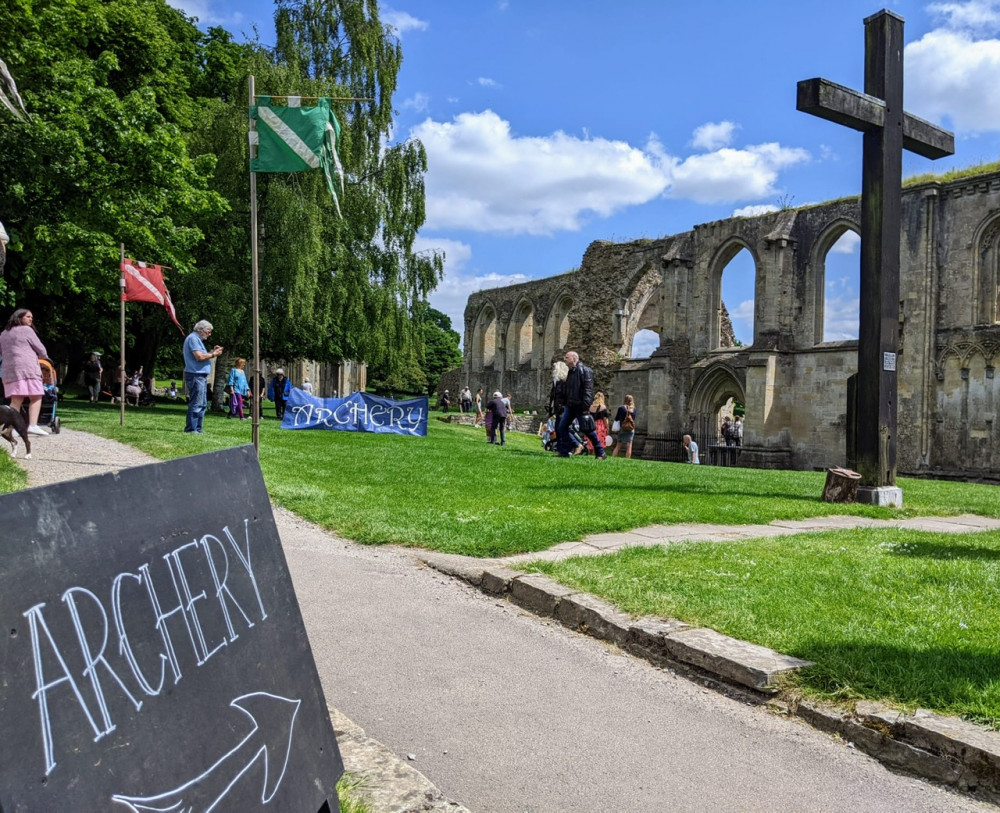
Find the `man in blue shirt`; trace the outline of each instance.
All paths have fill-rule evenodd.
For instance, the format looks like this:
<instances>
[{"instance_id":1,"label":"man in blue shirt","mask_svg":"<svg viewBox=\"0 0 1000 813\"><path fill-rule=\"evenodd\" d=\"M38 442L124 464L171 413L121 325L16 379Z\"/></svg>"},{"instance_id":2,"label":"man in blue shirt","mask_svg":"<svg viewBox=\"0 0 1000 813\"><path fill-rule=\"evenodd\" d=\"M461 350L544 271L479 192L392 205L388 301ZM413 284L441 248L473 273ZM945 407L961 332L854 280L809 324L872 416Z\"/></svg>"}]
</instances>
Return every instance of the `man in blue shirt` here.
<instances>
[{"instance_id":1,"label":"man in blue shirt","mask_svg":"<svg viewBox=\"0 0 1000 813\"><path fill-rule=\"evenodd\" d=\"M193 332L186 337L183 348L185 366L184 375L185 385L188 395L188 405L185 432L203 433L203 419L207 406L207 377L211 370L211 360L221 355L224 349L216 344L212 351L208 351L204 342L211 335L213 328L212 324L204 319L194 325Z\"/></svg>"}]
</instances>

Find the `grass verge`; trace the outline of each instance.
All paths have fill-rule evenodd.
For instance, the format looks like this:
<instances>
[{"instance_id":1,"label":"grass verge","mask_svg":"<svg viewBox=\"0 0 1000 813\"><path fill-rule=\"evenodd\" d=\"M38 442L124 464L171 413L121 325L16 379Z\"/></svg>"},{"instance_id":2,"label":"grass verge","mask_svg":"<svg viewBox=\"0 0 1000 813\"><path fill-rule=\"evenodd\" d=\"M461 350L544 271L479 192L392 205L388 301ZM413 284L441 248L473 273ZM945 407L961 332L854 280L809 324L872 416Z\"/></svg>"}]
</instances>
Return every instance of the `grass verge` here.
<instances>
[{"instance_id":1,"label":"grass verge","mask_svg":"<svg viewBox=\"0 0 1000 813\"><path fill-rule=\"evenodd\" d=\"M903 480L906 508L903 512L863 505L835 505L821 502L824 473L720 468L611 458L600 463L591 457L563 459L542 451L537 437L511 432L506 449L486 444L484 431L431 419L427 438L332 431L282 431L272 413L261 425L261 465L270 495L277 503L345 537L366 544L393 543L479 557L489 557L544 550L560 542L580 539L590 534L679 522L746 524L838 514L883 517L970 512L1000 517L999 493L993 486ZM125 427L120 426L118 408L67 400L59 405L63 424L129 443L163 460L251 442L251 424L208 415L205 435L183 434L184 405L162 404L154 408L128 409Z\"/></svg>"},{"instance_id":2,"label":"grass verge","mask_svg":"<svg viewBox=\"0 0 1000 813\"><path fill-rule=\"evenodd\" d=\"M579 589L599 595L632 613L678 617L818 663L795 679L802 692L842 700L865 697L959 714L996 725L1000 722L1000 649L997 645L1000 532L957 536L884 530L858 530L722 544L692 543L531 566ZM876 517L974 513L1000 517L1000 493L995 486L903 479L906 511L822 503L823 473L714 468L631 460L560 459L541 451L537 438L512 432L506 450L488 446L482 431L431 420L427 438L336 432L281 431L272 414L261 426L261 465L270 494L280 504L350 539L373 544L390 542L476 556L491 556L540 550L593 533L675 522L745 524L843 513ZM64 424L129 443L163 460L250 442L250 425L209 415L203 437L183 434L184 406L173 404L128 411L124 428L116 408L66 400L59 407ZM0 459L0 488L10 490L22 483L12 461Z\"/></svg>"},{"instance_id":3,"label":"grass verge","mask_svg":"<svg viewBox=\"0 0 1000 813\"><path fill-rule=\"evenodd\" d=\"M684 543L658 548L633 548L614 555L571 559L556 563L534 562L521 569L544 573L571 587L600 596L633 614L677 618L817 663L793 677L791 683L809 696L835 700L880 699L905 707L923 707L999 726L1000 717L1000 531L958 535L881 529L859 529L728 543Z\"/></svg>"}]
</instances>

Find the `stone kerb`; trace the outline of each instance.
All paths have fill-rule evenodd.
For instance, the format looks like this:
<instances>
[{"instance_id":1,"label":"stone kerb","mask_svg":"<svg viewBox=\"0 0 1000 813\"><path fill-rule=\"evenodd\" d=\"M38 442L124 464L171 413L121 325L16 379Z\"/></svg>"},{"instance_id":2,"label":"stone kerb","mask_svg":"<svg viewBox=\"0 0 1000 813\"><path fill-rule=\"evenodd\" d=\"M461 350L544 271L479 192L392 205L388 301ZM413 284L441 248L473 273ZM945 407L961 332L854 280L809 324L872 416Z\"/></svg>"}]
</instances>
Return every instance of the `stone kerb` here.
<instances>
[{"instance_id":1,"label":"stone kerb","mask_svg":"<svg viewBox=\"0 0 1000 813\"><path fill-rule=\"evenodd\" d=\"M489 561L423 552L416 557L431 567L469 582L490 594L505 597L527 610L559 620L566 627L610 643L657 666L676 667L680 673L702 680L705 684L758 703L777 694L782 676L813 664L704 628L692 627L678 620L650 617L635 619L598 597L575 591L540 574L526 574ZM920 710L908 715L878 703L860 702L854 711L792 697L767 701L771 710L794 714L816 728L841 737L865 753L895 768L1000 802L1000 734L965 721Z\"/></svg>"},{"instance_id":2,"label":"stone kerb","mask_svg":"<svg viewBox=\"0 0 1000 813\"><path fill-rule=\"evenodd\" d=\"M527 574L494 563L445 554L423 553L416 556L426 564L448 574L465 580L491 595L504 596L525 609L542 616L555 618L569 628L610 642L656 664L675 662L709 673L719 680L761 692L773 692L780 675L812 664L707 629L695 628L674 619L634 619L595 596L574 590L540 574Z\"/></svg>"}]
</instances>

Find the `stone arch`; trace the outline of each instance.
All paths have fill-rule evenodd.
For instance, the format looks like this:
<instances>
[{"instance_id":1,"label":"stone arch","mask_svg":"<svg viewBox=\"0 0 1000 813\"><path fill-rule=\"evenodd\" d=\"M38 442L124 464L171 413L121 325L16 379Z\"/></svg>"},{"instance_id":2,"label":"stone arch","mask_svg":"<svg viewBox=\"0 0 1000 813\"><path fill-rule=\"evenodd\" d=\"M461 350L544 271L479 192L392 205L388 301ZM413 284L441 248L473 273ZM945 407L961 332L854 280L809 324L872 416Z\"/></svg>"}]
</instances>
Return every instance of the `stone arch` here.
<instances>
[{"instance_id":1,"label":"stone arch","mask_svg":"<svg viewBox=\"0 0 1000 813\"><path fill-rule=\"evenodd\" d=\"M546 367L568 344L571 324L570 315L574 306L574 301L569 291L563 290L557 296L546 320L543 338L543 353Z\"/></svg>"},{"instance_id":2,"label":"stone arch","mask_svg":"<svg viewBox=\"0 0 1000 813\"><path fill-rule=\"evenodd\" d=\"M652 331L660 337L661 326L660 313L660 287L662 283L662 274L650 263L645 263L630 282L630 289L626 291L624 303L615 314L619 327L622 345L619 351L624 357L632 357L636 334L644 330Z\"/></svg>"},{"instance_id":3,"label":"stone arch","mask_svg":"<svg viewBox=\"0 0 1000 813\"><path fill-rule=\"evenodd\" d=\"M724 309L722 297L722 279L724 271L731 261L744 249L748 251L754 263L754 290L756 291L761 265L759 256L752 245L741 236L732 235L725 239L715 252L709 265L709 278L710 282L708 322L709 322L709 348L721 348L724 335ZM756 335L758 321L756 310L760 303L755 293L754 331Z\"/></svg>"},{"instance_id":4,"label":"stone arch","mask_svg":"<svg viewBox=\"0 0 1000 813\"><path fill-rule=\"evenodd\" d=\"M994 211L978 228L974 242L976 246L973 295L973 324L988 325L1000 322L1000 216Z\"/></svg>"},{"instance_id":5,"label":"stone arch","mask_svg":"<svg viewBox=\"0 0 1000 813\"><path fill-rule=\"evenodd\" d=\"M486 303L481 309L475 322L471 352L470 369L483 369L487 367L494 367L501 360L497 360L498 330L498 321L496 308L490 303Z\"/></svg>"},{"instance_id":6,"label":"stone arch","mask_svg":"<svg viewBox=\"0 0 1000 813\"><path fill-rule=\"evenodd\" d=\"M689 413L693 416L700 415L714 415L732 398L741 403L746 403L745 372L737 369L725 362L717 362L704 369L694 380L687 401Z\"/></svg>"},{"instance_id":7,"label":"stone arch","mask_svg":"<svg viewBox=\"0 0 1000 813\"><path fill-rule=\"evenodd\" d=\"M697 442L704 445L717 442L720 423L720 414L725 406L732 400L746 405L745 371L735 368L728 363L719 361L712 364L704 369L694 380L687 401L688 417L688 429Z\"/></svg>"},{"instance_id":8,"label":"stone arch","mask_svg":"<svg viewBox=\"0 0 1000 813\"><path fill-rule=\"evenodd\" d=\"M512 369L518 369L523 365L531 362L534 345L534 331L535 325L533 304L526 298L522 298L516 305L508 328L506 345L507 353L507 368Z\"/></svg>"},{"instance_id":9,"label":"stone arch","mask_svg":"<svg viewBox=\"0 0 1000 813\"><path fill-rule=\"evenodd\" d=\"M811 273L809 283L812 287L814 316L813 344L820 344L824 341L826 297L826 258L832 248L848 230L860 235L860 225L846 218L837 218L825 227L813 244L810 259Z\"/></svg>"}]
</instances>

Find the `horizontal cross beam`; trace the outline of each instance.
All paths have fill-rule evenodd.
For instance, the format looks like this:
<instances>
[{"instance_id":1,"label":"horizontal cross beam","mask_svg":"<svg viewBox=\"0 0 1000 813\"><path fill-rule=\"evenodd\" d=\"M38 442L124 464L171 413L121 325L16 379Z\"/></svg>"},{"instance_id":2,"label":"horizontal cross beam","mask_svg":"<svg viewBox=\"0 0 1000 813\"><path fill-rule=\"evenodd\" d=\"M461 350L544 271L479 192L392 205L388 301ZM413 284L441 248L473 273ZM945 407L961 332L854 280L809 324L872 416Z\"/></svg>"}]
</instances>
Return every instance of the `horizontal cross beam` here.
<instances>
[{"instance_id":1,"label":"horizontal cross beam","mask_svg":"<svg viewBox=\"0 0 1000 813\"><path fill-rule=\"evenodd\" d=\"M869 95L858 92L825 79L815 78L798 82L796 109L862 132L879 129L884 125L885 113L885 101ZM954 134L915 116L904 112L903 131L903 148L931 159L936 159L954 154Z\"/></svg>"}]
</instances>

